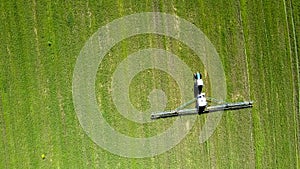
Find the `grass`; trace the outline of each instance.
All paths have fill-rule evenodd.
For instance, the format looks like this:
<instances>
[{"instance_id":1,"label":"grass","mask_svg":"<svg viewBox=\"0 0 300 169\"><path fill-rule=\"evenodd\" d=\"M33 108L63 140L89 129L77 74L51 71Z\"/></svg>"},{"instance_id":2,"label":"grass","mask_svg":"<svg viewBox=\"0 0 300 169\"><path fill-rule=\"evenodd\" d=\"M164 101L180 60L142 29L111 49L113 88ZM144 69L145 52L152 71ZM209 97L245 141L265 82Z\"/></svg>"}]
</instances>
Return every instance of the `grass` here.
<instances>
[{"instance_id":1,"label":"grass","mask_svg":"<svg viewBox=\"0 0 300 169\"><path fill-rule=\"evenodd\" d=\"M212 1L146 1L142 3L135 1L118 1L114 2L82 1L73 2L49 1L2 1L0 3L0 39L1 43L0 52L0 168L203 168L300 168L299 78L300 3L296 1L280 1L276 3L253 0L229 1L224 0ZM177 15L193 23L203 31L216 47L223 63L226 75L228 101L247 100L255 100L253 109L225 113L213 136L205 143L199 145L198 138L202 126L206 119L206 115L197 117L195 125L187 136L174 148L158 156L140 159L129 159L112 154L98 146L84 133L74 111L72 97L72 76L77 57L86 40L100 27L120 17L134 13L151 11L164 12ZM148 137L164 130L172 123L173 118L142 125L127 120L117 113L111 99L110 86L111 76L118 63L128 55L140 49L152 47L165 49L177 55L191 67L192 71L203 70L203 65L194 53L185 45L171 38L155 35L142 35L129 38L117 44L104 59L98 70L96 87L98 102L104 106L106 111L116 113L103 115L114 128L122 133L137 137ZM139 73L131 84L131 100L139 109L146 109L150 106L145 102L150 91L155 88L162 88L173 100L169 100L167 108L175 108L181 101L176 99L178 87L169 75L157 70ZM47 156L44 160L40 157L43 153ZM143 78L143 83L136 83Z\"/></svg>"}]
</instances>

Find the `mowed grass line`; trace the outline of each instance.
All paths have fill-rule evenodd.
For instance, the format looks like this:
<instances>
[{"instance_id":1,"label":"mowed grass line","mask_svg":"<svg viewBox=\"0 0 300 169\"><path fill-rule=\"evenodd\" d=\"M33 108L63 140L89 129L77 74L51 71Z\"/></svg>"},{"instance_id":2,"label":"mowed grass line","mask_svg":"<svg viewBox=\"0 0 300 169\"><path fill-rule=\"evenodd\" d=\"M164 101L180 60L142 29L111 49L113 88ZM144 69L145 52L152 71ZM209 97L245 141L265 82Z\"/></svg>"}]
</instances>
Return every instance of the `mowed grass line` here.
<instances>
[{"instance_id":1,"label":"mowed grass line","mask_svg":"<svg viewBox=\"0 0 300 169\"><path fill-rule=\"evenodd\" d=\"M56 21L50 21L53 17L51 13L52 9L51 3L47 4L38 4L38 23L41 25L32 25L32 13L30 4L25 5L13 2L10 4L6 3L5 9L15 9L5 14L10 22L3 37L7 37L5 53L7 56L3 61L6 66L2 77L6 77L3 84L7 86L3 94L4 106L3 112L6 126L2 127L7 130L6 134L9 140L6 145L8 154L6 158L12 160L2 160L7 162L7 166L14 166L19 169L24 166L67 166L67 164L74 166L79 166L79 160L82 154L76 143L81 143L74 139L80 134L81 128L75 118L72 104L71 87L71 83L73 64L67 57L72 52L68 50L59 53L57 49L63 49L64 44L56 44L58 38L53 36L54 32L53 23L60 23ZM71 124L67 126L78 129L74 132L63 127L66 123ZM46 160L43 161L40 157L42 153L46 153ZM62 111L69 113L64 121ZM65 105L60 105L60 98L64 98L63 103ZM37 47L31 43L39 40ZM65 137L63 133L71 134L70 137ZM73 62L75 61L77 54L73 54ZM64 36L58 39L65 41ZM65 33L58 29L59 25L55 30ZM82 161L84 165L85 166L86 161ZM72 150L79 151L73 153ZM56 89L59 85L60 90ZM34 33L35 28L37 33Z\"/></svg>"},{"instance_id":2,"label":"mowed grass line","mask_svg":"<svg viewBox=\"0 0 300 169\"><path fill-rule=\"evenodd\" d=\"M26 21L27 18L21 17L23 12L25 13L24 9L14 3L12 3L2 7L9 9L16 9L6 13L5 17L7 17L10 22L5 27L6 38L4 45L6 48L5 53L7 57L1 61L6 69L2 74L5 79L3 82L4 91L2 92L3 106L3 114L5 122L5 126L3 126L6 131L5 137L9 140L5 145L8 153L6 158L11 159L7 161L6 166L16 166L22 167L22 163L28 166L31 166L30 159L31 158L35 147L34 140L37 136L33 134L33 130L34 130L30 124L34 121L31 118L32 114L30 114L30 107L26 104L32 99L26 95L34 92L30 90L30 85L33 80L30 78L30 74L33 72L30 55L32 55L30 43L26 40L30 35L26 34L28 31L29 25ZM26 70L28 71L23 71L21 67ZM24 88L28 88L28 90L24 90Z\"/></svg>"},{"instance_id":3,"label":"mowed grass line","mask_svg":"<svg viewBox=\"0 0 300 169\"><path fill-rule=\"evenodd\" d=\"M297 157L297 166L299 166L300 168L300 140L300 133L299 135L300 127L299 123L300 117L299 111L300 101L300 91L299 89L300 85L299 56L299 39L300 33L298 30L296 33L296 29L300 27L300 18L299 16L300 12L299 8L296 7L300 5L300 3L296 1L296 2L287 1L286 4L284 1L286 20L287 24L287 28L289 31L290 40L288 41L289 47L288 51L289 49L291 60L291 67L293 71L292 75L294 80L293 86L294 90L294 109L295 112L294 117L294 122L298 127L294 128L295 134L295 139L298 143L296 149L295 149Z\"/></svg>"},{"instance_id":4,"label":"mowed grass line","mask_svg":"<svg viewBox=\"0 0 300 169\"><path fill-rule=\"evenodd\" d=\"M262 73L253 76L255 77L259 77L263 74L267 75L262 80L253 78L251 81L254 86L260 85L254 81L258 81L262 85L267 84L263 87L269 91L264 99L259 99L259 101L267 103L261 106L269 105L266 110L270 113L264 115L260 113L260 119L255 118L255 127L260 125L273 129L256 130L256 140L259 141L258 137L264 138L265 142L256 142L257 152L257 158L262 162L257 164L261 167L271 165L275 166L288 167L296 166L295 154L287 158L280 153L273 153L276 152L287 152L285 154L294 150L292 147L297 145L297 139L290 143L284 134L291 131L289 126L284 122L292 120L289 117L288 112L294 112L290 105L280 103L290 103L292 99L292 90L288 86L293 83L291 79L287 79L291 73L292 70L287 67L282 67L285 65L289 65L290 61L286 59L286 53L283 39L289 38L287 35L287 30L282 26L277 23L284 20L284 11L283 4L279 4L278 6L270 7L271 4L261 4L263 8L258 8L258 10L263 10L263 12L258 12L265 15L257 17L266 18L260 23L264 23L264 30L252 29L254 36L256 33L257 44L264 43L264 48L261 48L262 53L261 53L262 61L260 68L253 68L250 70L258 70ZM262 135L267 135L273 135L273 140ZM278 8L276 14L270 11L270 9L275 9ZM259 96L259 93L255 92L255 97ZM293 122L292 128L297 128ZM266 149L262 148L267 146L270 148ZM251 67L253 63L250 59ZM266 37L262 39L258 39L261 37ZM284 81L280 80L284 77ZM260 156L266 153L267 155ZM269 67L266 66L268 63Z\"/></svg>"},{"instance_id":5,"label":"mowed grass line","mask_svg":"<svg viewBox=\"0 0 300 169\"><path fill-rule=\"evenodd\" d=\"M299 100L300 94L299 86L300 82L299 73L300 73L299 64L299 57L298 53L300 46L299 48L299 43L297 43L297 38L299 39L300 32L298 31L296 35L296 31L295 27L300 25L299 8L296 7L300 5L300 3L298 2L294 2L288 1L286 4L284 0L284 2L286 19L286 24L287 28L289 31L289 37L293 36L292 37L288 42L289 46L290 59L291 63L291 69L293 70L292 74L293 84L294 91L293 89L294 100L293 102L295 103L293 107L295 113L294 114L294 122L296 125L295 129L294 127L295 136L294 134L296 144L296 148L295 148L297 164L298 168L300 167L300 133L299 135L300 127L299 123L300 119L300 115L299 113L300 107L300 98Z\"/></svg>"},{"instance_id":6,"label":"mowed grass line","mask_svg":"<svg viewBox=\"0 0 300 169\"><path fill-rule=\"evenodd\" d=\"M295 139L297 143L298 141L297 148L294 150L296 151L297 159L297 165L299 169L300 167L300 133L299 135L300 129L300 98L300 70L299 65L300 67L299 61L300 57L299 56L300 47L299 43L300 31L295 32L297 31L295 30L299 30L300 24L300 9L296 7L300 7L300 3L299 1L291 2L293 1L289 1L285 4L286 14L286 18L289 25L287 23L287 27L290 31L290 35L294 36L292 37L290 41L290 46L291 66L293 70L294 86L293 84L294 92L294 104L295 102L294 108L295 112L294 117L294 123L299 127L295 128L294 127L295 133Z\"/></svg>"},{"instance_id":7,"label":"mowed grass line","mask_svg":"<svg viewBox=\"0 0 300 169\"><path fill-rule=\"evenodd\" d=\"M42 133L48 133L48 135L42 134L41 148L46 155L46 159L44 163L41 163L42 166L48 165L49 166L74 166L74 164L67 162L71 159L78 162L72 151L66 151L70 145L70 150L79 150L74 148L77 142L72 139L66 139L68 138L66 134L68 129L66 125L71 114L67 114L73 112L71 97L71 91L69 87L70 85L71 69L68 65L72 62L66 62L63 60L68 60L68 55L64 54L64 51L58 51L62 50L64 45L60 44L60 39L63 41L65 36L59 36L58 28L56 24L60 25L60 17L54 16L60 14L61 17L65 16L59 12L64 11L49 1L46 3L37 3L36 6L37 20L36 25L37 31L36 38L41 43L37 45L37 50L41 51L38 60L39 65L38 73L42 74L42 76L38 75L37 79L42 96L43 104L39 105L43 108L37 108L38 112L45 115L41 118L42 124L41 122ZM66 108L63 104L69 105ZM64 70L62 67L70 69ZM76 164L80 167L80 162ZM69 145L68 142L74 143ZM81 153L76 156L80 157ZM66 77L66 70L68 74ZM68 134L72 133L70 130ZM75 120L73 116L73 121Z\"/></svg>"},{"instance_id":8,"label":"mowed grass line","mask_svg":"<svg viewBox=\"0 0 300 169\"><path fill-rule=\"evenodd\" d=\"M240 10L238 2L232 1L223 2L223 6L228 6L229 8L224 9L219 16L224 16L221 20L219 33L218 37L220 37L222 43L223 49L220 54L224 62L225 71L227 76L227 101L234 101L249 100L250 96L248 90L247 72L246 57L244 51L244 42L242 30L243 24L240 19ZM230 165L231 168L237 167L240 168L250 168L255 166L254 161L253 142L251 141L252 123L250 111L246 110L241 110L243 111L226 112L224 116L225 124L222 124L226 129L228 140L229 151Z\"/></svg>"},{"instance_id":9,"label":"mowed grass line","mask_svg":"<svg viewBox=\"0 0 300 169\"><path fill-rule=\"evenodd\" d=\"M275 49L283 49L285 50L276 51L272 49L270 50L272 55L275 56L274 59L270 59L269 62L273 65L279 65L271 71L271 75L276 78L275 79L271 84L272 86L278 83L275 89L276 93L275 96L278 100L276 107L279 115L282 113L282 116L274 116L279 120L275 121L274 128L278 129L280 133L276 132L274 136L278 139L283 133L285 140L281 142L279 140L276 145L276 151L286 151L289 157L291 167L296 166L297 162L297 152L295 157L293 151L293 150L297 149L297 141L293 135L293 129L297 128L297 123L293 123L294 121L294 116L289 115L284 117L285 113L289 114L294 111L293 105L288 104L293 102L293 97L290 96L293 95L293 69L289 66L285 66L290 64L291 62L289 55L288 45L288 41L289 37L288 30L283 26L281 26L281 23L284 23L285 14L284 12L285 8L283 3L272 6L273 9L277 9L282 12L276 13L272 10L268 9L269 14L270 22L272 23L276 23L276 25L270 28L269 27L270 32L276 32L277 34L273 35L270 33L271 45ZM278 159L285 159L287 155L277 154ZM281 79L279 78L285 77L283 82L282 80L280 83L276 82L276 79ZM285 126L281 126L282 123L288 123L291 125ZM286 164L281 164L283 168L290 167ZM287 92L283 95L280 95L281 91ZM294 140L291 144L289 140ZM279 101L284 99L286 102ZM285 41L280 41L281 39L285 39ZM275 20L276 17L279 20ZM286 56L284 57L278 57L280 56ZM280 73L274 73L278 71Z\"/></svg>"}]
</instances>

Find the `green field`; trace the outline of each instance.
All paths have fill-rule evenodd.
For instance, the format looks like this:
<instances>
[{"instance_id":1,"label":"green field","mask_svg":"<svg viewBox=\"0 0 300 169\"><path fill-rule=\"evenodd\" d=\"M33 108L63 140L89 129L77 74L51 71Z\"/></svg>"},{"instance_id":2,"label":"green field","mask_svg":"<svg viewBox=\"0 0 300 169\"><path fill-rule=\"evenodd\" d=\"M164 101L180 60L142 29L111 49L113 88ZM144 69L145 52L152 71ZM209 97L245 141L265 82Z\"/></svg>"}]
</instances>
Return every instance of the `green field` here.
<instances>
[{"instance_id":1,"label":"green field","mask_svg":"<svg viewBox=\"0 0 300 169\"><path fill-rule=\"evenodd\" d=\"M293 0L279 1L235 1L231 0L199 1L120 1L70 1L64 2L56 0L39 1L35 0L23 2L16 0L9 1L1 0L0 7L0 168L227 168L278 168L285 169L300 168L300 132L299 93L300 81L299 77L300 29L300 1ZM161 12L177 15L192 23L204 32L218 52L224 67L227 86L227 101L254 100L253 109L225 112L216 130L207 142L199 145L199 134L207 116L198 116L195 124L190 132L177 146L162 154L149 158L127 158L115 155L103 149L92 141L82 129L75 112L72 97L72 79L76 60L86 41L102 26L120 17L141 12ZM118 113L112 102L110 86L111 77L118 64L131 53L150 47L165 49L179 56L193 71L204 70L201 61L192 50L177 40L159 35L148 34L128 38L114 46L99 66L96 83L96 93L99 104L105 108L104 116L112 127L120 132L133 137L146 137L153 136L169 127L174 119L162 120L148 124L139 124L128 120ZM149 108L147 97L154 88L163 89L168 96L168 110L176 107L181 103L177 98L178 86L171 76L159 70L142 71L133 79L130 89L132 102L140 111ZM205 82L209 90L210 86L207 78ZM45 153L45 159L40 158Z\"/></svg>"}]
</instances>

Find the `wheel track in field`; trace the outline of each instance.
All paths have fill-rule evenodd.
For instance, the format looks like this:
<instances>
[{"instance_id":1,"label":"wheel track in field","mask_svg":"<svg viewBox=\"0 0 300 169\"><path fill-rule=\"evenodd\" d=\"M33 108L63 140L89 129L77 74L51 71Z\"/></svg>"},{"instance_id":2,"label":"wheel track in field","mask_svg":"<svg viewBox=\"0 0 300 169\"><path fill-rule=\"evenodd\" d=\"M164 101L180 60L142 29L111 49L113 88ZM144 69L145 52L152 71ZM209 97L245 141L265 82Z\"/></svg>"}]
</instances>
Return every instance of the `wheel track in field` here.
<instances>
[{"instance_id":1,"label":"wheel track in field","mask_svg":"<svg viewBox=\"0 0 300 169\"><path fill-rule=\"evenodd\" d=\"M242 42L243 44L246 67L246 88L247 92L246 93L248 94L247 99L251 100L251 89L250 78L249 65L248 61L249 59L247 53L247 46L246 35L244 31L244 22L242 14L242 8L240 0L238 3L238 19L240 23L240 30L242 34ZM251 148L250 163L251 168L255 168L255 156L254 145L253 130L253 121L251 113L249 113L249 117L251 125L251 130L250 128L251 133L250 140L251 138L251 143L250 143Z\"/></svg>"},{"instance_id":2,"label":"wheel track in field","mask_svg":"<svg viewBox=\"0 0 300 169\"><path fill-rule=\"evenodd\" d=\"M291 9L291 20L293 32L293 36L295 52L296 64L296 69L297 83L299 84L295 85L295 86L299 88L300 86L300 72L299 63L299 59L298 50L297 52L298 46L296 36L296 30L294 21L293 10L293 6ZM300 154L300 133L299 135L300 129L299 123L300 117L299 111L300 107L300 90L298 90L298 109L297 106L295 112L299 114L296 115L296 118L297 122L295 123L298 127L298 131L295 131L296 136L298 132L298 143L297 147L298 151L298 154L296 152L296 155L298 155ZM299 156L297 156L297 166L300 166Z\"/></svg>"},{"instance_id":3,"label":"wheel track in field","mask_svg":"<svg viewBox=\"0 0 300 169\"><path fill-rule=\"evenodd\" d=\"M294 96L298 97L298 103L295 102L297 102L297 98L295 99L296 98L293 99L296 104L299 104L294 107L294 123L298 126L295 130L295 142L299 144L296 144L296 150L299 153L295 152L297 161L296 163L298 167L296 168L299 168L299 156L300 152L299 145L300 147L299 140L300 142L300 137L299 130L300 132L299 122L300 116L298 112L299 112L300 101L299 96L300 98L300 90L296 91L294 90L297 90L297 87L300 87L300 79L299 75L300 71L299 66L299 58L297 48L298 46L296 36L296 30L294 20L294 14L292 5L292 1L289 1L289 2L291 6L289 6L290 8L291 13L289 14L288 14L287 7L285 0L283 0L284 5L286 22L288 35L289 39L290 39L289 17L288 15L290 15L290 21L292 26L291 30L292 29L293 44L291 44L291 40L287 41L289 42L289 49L291 64L292 73L292 77L295 78L296 76L296 83L293 79L293 85L296 89L293 90ZM296 72L294 72L293 63L292 63L294 59L292 58L293 56L293 51L292 47L294 44L294 49L296 65ZM296 73L296 75L293 74Z\"/></svg>"}]
</instances>

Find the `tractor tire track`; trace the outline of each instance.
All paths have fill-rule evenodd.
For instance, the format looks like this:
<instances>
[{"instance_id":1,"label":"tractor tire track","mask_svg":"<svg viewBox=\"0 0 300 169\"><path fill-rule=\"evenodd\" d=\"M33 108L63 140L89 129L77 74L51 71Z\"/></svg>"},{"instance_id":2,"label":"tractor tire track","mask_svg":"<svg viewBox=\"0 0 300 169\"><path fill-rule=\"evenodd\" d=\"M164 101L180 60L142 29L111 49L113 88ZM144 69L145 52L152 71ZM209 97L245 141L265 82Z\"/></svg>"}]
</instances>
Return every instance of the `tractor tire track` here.
<instances>
[{"instance_id":1,"label":"tractor tire track","mask_svg":"<svg viewBox=\"0 0 300 169\"><path fill-rule=\"evenodd\" d=\"M290 39L289 42L289 49L291 64L292 73L293 85L294 89L293 91L294 101L295 105L293 105L294 109L294 123L295 123L297 127L296 127L294 132L295 134L296 149L296 159L297 159L296 163L299 168L300 164L299 157L300 153L300 133L299 135L300 129L299 123L300 117L299 109L300 103L300 98L299 100L300 94L300 90L296 90L299 89L300 85L300 79L299 75L300 71L299 66L299 58L297 49L298 49L297 39L294 18L294 14L292 1L288 1L287 4L285 0L283 0L285 12L286 20L286 24L288 32L288 37L292 36L292 43ZM293 29L292 30L292 35L290 35L290 29ZM289 26L291 23L291 28ZM296 57L294 59L293 55L294 56ZM287 12L290 11L290 13ZM292 62L295 61L295 63Z\"/></svg>"}]
</instances>

